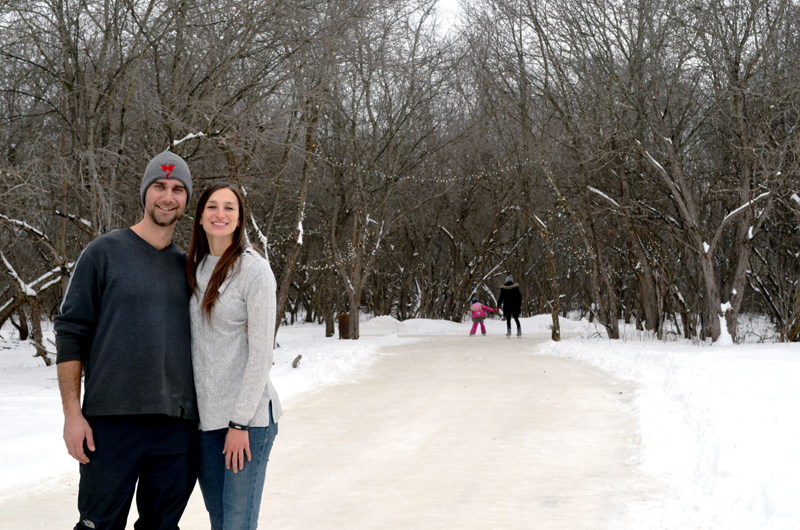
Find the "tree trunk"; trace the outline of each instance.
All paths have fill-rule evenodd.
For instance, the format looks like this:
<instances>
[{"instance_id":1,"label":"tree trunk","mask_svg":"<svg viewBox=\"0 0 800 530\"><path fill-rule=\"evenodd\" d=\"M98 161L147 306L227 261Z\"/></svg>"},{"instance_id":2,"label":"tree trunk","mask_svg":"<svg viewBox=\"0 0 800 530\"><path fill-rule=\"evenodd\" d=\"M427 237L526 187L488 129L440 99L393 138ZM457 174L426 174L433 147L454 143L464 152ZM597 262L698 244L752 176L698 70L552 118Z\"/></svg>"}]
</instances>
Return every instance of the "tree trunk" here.
<instances>
[{"instance_id":1,"label":"tree trunk","mask_svg":"<svg viewBox=\"0 0 800 530\"><path fill-rule=\"evenodd\" d=\"M591 231L593 244L589 249L593 268L592 281L596 296L596 301L600 314L601 322L605 327L610 339L620 339L619 324L619 313L618 309L619 305L618 298L609 277L600 249L600 244L595 224L589 215L587 222ZM602 297L600 287L602 285L605 291L605 297Z\"/></svg>"},{"instance_id":2,"label":"tree trunk","mask_svg":"<svg viewBox=\"0 0 800 530\"><path fill-rule=\"evenodd\" d=\"M306 104L306 114L309 118L306 128L305 146L306 152L304 159L302 171L302 178L297 200L295 220L292 239L293 245L288 254L282 270L277 298L275 331L276 335L284 315L287 300L295 266L303 246L302 231L302 224L305 217L306 202L311 171L313 167L313 158L316 145L316 130L320 110L315 101L309 100Z\"/></svg>"},{"instance_id":3,"label":"tree trunk","mask_svg":"<svg viewBox=\"0 0 800 530\"><path fill-rule=\"evenodd\" d=\"M47 366L50 366L52 362L48 355L47 351L43 344L43 336L41 324L41 306L39 301L35 298L29 296L27 303L29 308L30 320L30 325L32 333L31 343L32 342L36 351L34 357L41 357Z\"/></svg>"},{"instance_id":4,"label":"tree trunk","mask_svg":"<svg viewBox=\"0 0 800 530\"><path fill-rule=\"evenodd\" d=\"M653 269L646 251L630 216L626 215L624 225L627 230L629 241L639 263L640 269L638 273L640 282L641 304L645 319L645 328L649 331L656 331L660 336L661 330L659 324L661 319L659 314L658 291ZM630 192L630 185L627 172L623 172L622 182L623 198L626 212L631 207Z\"/></svg>"},{"instance_id":5,"label":"tree trunk","mask_svg":"<svg viewBox=\"0 0 800 530\"><path fill-rule=\"evenodd\" d=\"M23 294L17 294L13 301L0 311L0 329L8 319L12 319L13 324L13 314L18 311L20 307L25 303L25 298ZM18 329L18 325L14 322L14 327Z\"/></svg>"},{"instance_id":6,"label":"tree trunk","mask_svg":"<svg viewBox=\"0 0 800 530\"><path fill-rule=\"evenodd\" d=\"M720 298L711 256L707 251L700 254L699 259L705 285L706 319L704 328L715 343L718 339L721 333L720 322Z\"/></svg>"},{"instance_id":7,"label":"tree trunk","mask_svg":"<svg viewBox=\"0 0 800 530\"><path fill-rule=\"evenodd\" d=\"M298 242L297 233L293 245L287 256L283 271L281 277L276 300L276 314L275 331L276 335L285 315L289 292L295 265L302 248L302 242Z\"/></svg>"},{"instance_id":8,"label":"tree trunk","mask_svg":"<svg viewBox=\"0 0 800 530\"><path fill-rule=\"evenodd\" d=\"M731 284L731 293L729 301L731 307L725 313L727 328L734 341L738 339L738 317L740 313L745 291L747 278L747 271L749 267L749 260L752 250L748 235L749 227L747 215L737 224L736 237L737 247L735 267Z\"/></svg>"},{"instance_id":9,"label":"tree trunk","mask_svg":"<svg viewBox=\"0 0 800 530\"><path fill-rule=\"evenodd\" d=\"M351 276L348 281L349 285L348 291L349 311L349 329L350 339L354 340L358 340L359 336L359 323L361 295L363 288L365 279L363 275L364 255L364 249L366 236L365 231L367 227L361 223L358 215L354 216L353 237L353 243L354 253L351 266Z\"/></svg>"},{"instance_id":10,"label":"tree trunk","mask_svg":"<svg viewBox=\"0 0 800 530\"><path fill-rule=\"evenodd\" d=\"M30 333L27 318L24 309L27 302L27 297L24 303L19 306L17 311L17 315L19 319L19 323L18 324L13 321L13 316L11 319L12 324L15 326L19 333L19 340L23 341L28 340Z\"/></svg>"},{"instance_id":11,"label":"tree trunk","mask_svg":"<svg viewBox=\"0 0 800 530\"><path fill-rule=\"evenodd\" d=\"M348 293L349 309L349 338L352 340L359 340L359 327L360 297L355 293Z\"/></svg>"},{"instance_id":12,"label":"tree trunk","mask_svg":"<svg viewBox=\"0 0 800 530\"><path fill-rule=\"evenodd\" d=\"M559 318L559 292L553 252L550 244L549 237L546 238L546 243L548 259L551 271L551 283L553 300L552 309L552 325L551 340L556 341L561 341L561 336Z\"/></svg>"},{"instance_id":13,"label":"tree trunk","mask_svg":"<svg viewBox=\"0 0 800 530\"><path fill-rule=\"evenodd\" d=\"M335 305L332 299L333 298L332 293L327 293L323 302L323 310L322 310L325 327L325 337L333 337L335 333Z\"/></svg>"}]
</instances>

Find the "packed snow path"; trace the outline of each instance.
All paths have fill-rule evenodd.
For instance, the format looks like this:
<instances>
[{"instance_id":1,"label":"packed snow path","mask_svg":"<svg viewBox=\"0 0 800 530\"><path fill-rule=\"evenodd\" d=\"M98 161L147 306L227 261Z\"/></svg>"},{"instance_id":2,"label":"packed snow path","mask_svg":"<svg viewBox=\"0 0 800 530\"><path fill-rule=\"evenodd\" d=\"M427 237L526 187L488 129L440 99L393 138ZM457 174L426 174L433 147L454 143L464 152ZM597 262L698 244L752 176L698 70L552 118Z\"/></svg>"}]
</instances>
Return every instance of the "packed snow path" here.
<instances>
[{"instance_id":1,"label":"packed snow path","mask_svg":"<svg viewBox=\"0 0 800 530\"><path fill-rule=\"evenodd\" d=\"M585 364L548 355L534 355L535 344L548 339L544 335L507 338L493 335L485 337L421 337L419 342L384 349L379 359L353 382L326 386L287 405L268 468L259 527L287 530L356 529L599 529L624 527L626 503L644 499L646 487L635 472L639 451L636 419L629 407L633 387ZM0 503L4 516L0 528L70 528L76 520L76 476L67 479L51 491L27 497L26 502ZM180 525L183 530L209 528L198 487Z\"/></svg>"},{"instance_id":2,"label":"packed snow path","mask_svg":"<svg viewBox=\"0 0 800 530\"><path fill-rule=\"evenodd\" d=\"M268 469L260 522L264 528L300 529L584 529L619 528L627 501L642 498L634 471L638 453L637 422L628 407L633 388L585 364L543 355L530 355L535 343L547 337L512 339L498 336L423 338L416 344L389 348L359 381L333 386L295 402L284 415Z\"/></svg>"}]
</instances>

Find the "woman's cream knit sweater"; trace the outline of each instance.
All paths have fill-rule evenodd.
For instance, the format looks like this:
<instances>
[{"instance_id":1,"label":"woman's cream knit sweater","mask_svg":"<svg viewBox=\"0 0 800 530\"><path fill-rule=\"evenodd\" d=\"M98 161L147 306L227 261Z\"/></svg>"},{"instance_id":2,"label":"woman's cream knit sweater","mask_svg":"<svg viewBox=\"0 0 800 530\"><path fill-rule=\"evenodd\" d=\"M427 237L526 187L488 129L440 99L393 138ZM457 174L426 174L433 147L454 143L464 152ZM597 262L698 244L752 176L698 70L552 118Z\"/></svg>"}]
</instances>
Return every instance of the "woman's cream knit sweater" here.
<instances>
[{"instance_id":1,"label":"woman's cream knit sweater","mask_svg":"<svg viewBox=\"0 0 800 530\"><path fill-rule=\"evenodd\" d=\"M220 258L208 254L197 269L198 294L191 299L192 359L201 430L213 430L227 428L230 421L255 427L266 427L269 423L269 404L272 403L273 420L277 423L282 413L278 396L269 376L273 361L273 346L276 306L276 282L268 261L248 247L234 266L233 271L220 287L220 293L211 313L211 322L200 312L200 304L213 271Z\"/></svg>"}]
</instances>

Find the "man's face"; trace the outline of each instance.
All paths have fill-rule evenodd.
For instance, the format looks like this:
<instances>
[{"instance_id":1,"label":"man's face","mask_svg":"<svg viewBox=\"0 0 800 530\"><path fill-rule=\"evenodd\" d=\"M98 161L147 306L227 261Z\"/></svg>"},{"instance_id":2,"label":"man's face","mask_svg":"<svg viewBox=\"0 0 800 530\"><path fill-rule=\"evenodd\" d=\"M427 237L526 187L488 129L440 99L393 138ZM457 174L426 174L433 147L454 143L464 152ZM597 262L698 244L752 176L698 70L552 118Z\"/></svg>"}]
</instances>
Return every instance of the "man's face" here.
<instances>
[{"instance_id":1,"label":"man's face","mask_svg":"<svg viewBox=\"0 0 800 530\"><path fill-rule=\"evenodd\" d=\"M157 179L148 188L145 195L145 205L146 215L157 225L163 227L168 227L172 225L181 217L185 210L187 199L187 192L184 186L179 180L173 179Z\"/></svg>"}]
</instances>

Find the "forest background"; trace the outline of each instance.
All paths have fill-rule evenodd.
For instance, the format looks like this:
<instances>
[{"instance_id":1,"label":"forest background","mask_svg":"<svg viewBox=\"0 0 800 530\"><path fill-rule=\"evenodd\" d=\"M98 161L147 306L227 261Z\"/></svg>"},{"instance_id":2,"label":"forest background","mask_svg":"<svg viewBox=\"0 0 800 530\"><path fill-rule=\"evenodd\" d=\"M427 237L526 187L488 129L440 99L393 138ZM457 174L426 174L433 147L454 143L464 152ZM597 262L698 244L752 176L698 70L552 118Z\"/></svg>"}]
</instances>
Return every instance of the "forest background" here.
<instances>
[{"instance_id":1,"label":"forest background","mask_svg":"<svg viewBox=\"0 0 800 530\"><path fill-rule=\"evenodd\" d=\"M604 326L610 338L620 338L619 321L630 322L664 340L676 334L698 342L718 339L725 327L734 340L742 340L740 317L747 312L769 316L779 341L800 339L798 284L800 199L797 195L800 105L800 0L462 0L459 21L447 28L435 0L0 0L0 325L9 319L48 361L40 321L54 315L75 261L87 243L103 233L136 223L142 214L138 191L144 167L154 155L168 148L188 160L197 191L216 180L231 180L246 193L248 237L266 251L278 280L278 313L284 320L324 321L332 335L337 314L349 313L350 336L358 338L358 313L461 320L473 295L492 306L505 277L511 273L523 289L524 314L579 312ZM185 248L191 225L180 221L175 241Z\"/></svg>"}]
</instances>

